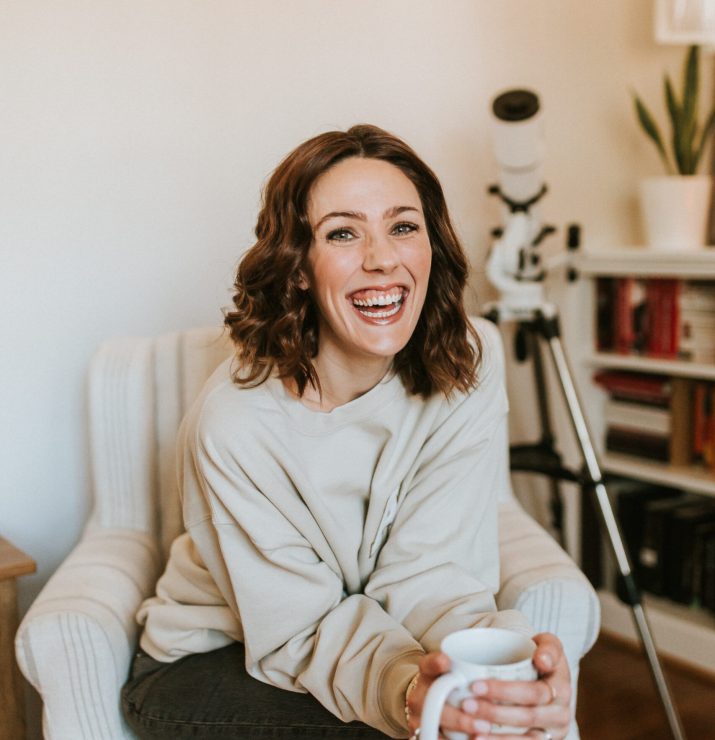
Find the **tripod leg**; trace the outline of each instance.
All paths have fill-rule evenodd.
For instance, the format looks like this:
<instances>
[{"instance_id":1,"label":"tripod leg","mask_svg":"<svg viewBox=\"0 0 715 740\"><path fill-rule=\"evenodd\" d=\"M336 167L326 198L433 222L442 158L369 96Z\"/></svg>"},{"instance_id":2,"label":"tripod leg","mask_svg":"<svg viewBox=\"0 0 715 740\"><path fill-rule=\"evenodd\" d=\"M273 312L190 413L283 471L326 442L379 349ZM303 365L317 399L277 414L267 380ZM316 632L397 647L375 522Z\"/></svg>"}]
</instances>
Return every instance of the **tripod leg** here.
<instances>
[{"instance_id":1,"label":"tripod leg","mask_svg":"<svg viewBox=\"0 0 715 740\"><path fill-rule=\"evenodd\" d=\"M527 334L530 355L532 359L532 366L537 397L538 411L541 429L541 444L554 451L554 436L547 396L547 392L541 348L533 323L527 326L525 324L523 329ZM556 533L558 543L563 547L565 543L563 520L563 509L560 486L558 480L550 478L550 505L551 523Z\"/></svg>"},{"instance_id":2,"label":"tripod leg","mask_svg":"<svg viewBox=\"0 0 715 740\"><path fill-rule=\"evenodd\" d=\"M665 711L674 740L685 740L685 735L677 709L672 699L667 681L662 669L648 622L642 605L640 593L632 572L619 528L610 503L596 454L561 342L558 315L547 316L542 314L542 332L547 341L564 397L566 401L575 433L583 456L588 475L593 484L602 520L627 591L635 625L641 639L655 684Z\"/></svg>"}]
</instances>

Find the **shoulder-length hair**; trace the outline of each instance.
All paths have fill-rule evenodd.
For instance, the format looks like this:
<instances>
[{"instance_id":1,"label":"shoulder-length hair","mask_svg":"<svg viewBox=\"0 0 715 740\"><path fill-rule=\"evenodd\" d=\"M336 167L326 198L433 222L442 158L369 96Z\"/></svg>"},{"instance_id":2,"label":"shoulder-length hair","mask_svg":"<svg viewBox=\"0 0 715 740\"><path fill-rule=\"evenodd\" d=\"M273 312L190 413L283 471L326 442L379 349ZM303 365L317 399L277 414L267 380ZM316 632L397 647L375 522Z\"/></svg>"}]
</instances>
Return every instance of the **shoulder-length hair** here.
<instances>
[{"instance_id":1,"label":"shoulder-length hair","mask_svg":"<svg viewBox=\"0 0 715 740\"><path fill-rule=\"evenodd\" d=\"M293 378L301 396L308 383L321 390L313 360L317 356L319 325L317 311L309 292L300 286L313 233L307 214L310 190L318 178L340 161L354 156L383 160L399 168L414 185L420 197L432 250L432 262L425 303L412 337L395 358L394 367L409 392L427 397L438 391L448 396L456 390L465 392L476 384L477 371L481 358L481 342L466 315L462 301L468 273L467 260L452 225L440 183L432 171L405 142L373 125L356 125L345 132L331 131L317 136L300 145L279 164L266 185L255 231L257 240L240 261L235 279L234 310L227 312L224 320L236 348L238 366L232 378L239 384L259 385L275 370L280 378Z\"/></svg>"}]
</instances>

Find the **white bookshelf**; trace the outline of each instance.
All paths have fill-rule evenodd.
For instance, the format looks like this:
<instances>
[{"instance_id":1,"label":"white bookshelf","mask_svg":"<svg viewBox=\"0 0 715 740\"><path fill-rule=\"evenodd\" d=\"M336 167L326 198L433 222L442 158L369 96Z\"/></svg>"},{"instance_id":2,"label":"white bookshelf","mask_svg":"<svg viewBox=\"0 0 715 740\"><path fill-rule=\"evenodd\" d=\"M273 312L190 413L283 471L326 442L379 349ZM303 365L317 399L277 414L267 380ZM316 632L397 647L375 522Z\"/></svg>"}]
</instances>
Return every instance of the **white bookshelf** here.
<instances>
[{"instance_id":1,"label":"white bookshelf","mask_svg":"<svg viewBox=\"0 0 715 740\"><path fill-rule=\"evenodd\" d=\"M668 277L706 280L715 279L715 247L707 247L700 250L673 252L648 249L644 247L626 247L615 250L586 251L578 256L574 265L583 276L603 276Z\"/></svg>"},{"instance_id":2,"label":"white bookshelf","mask_svg":"<svg viewBox=\"0 0 715 740\"><path fill-rule=\"evenodd\" d=\"M659 652L670 657L709 673L715 673L715 619L701 610L690 609L659 598L646 595L644 599L644 609ZM610 591L600 590L598 594L601 607L601 621L603 630L634 642L638 639L630 608L624 604Z\"/></svg>"},{"instance_id":3,"label":"white bookshelf","mask_svg":"<svg viewBox=\"0 0 715 740\"><path fill-rule=\"evenodd\" d=\"M594 352L585 358L586 363L598 368L627 370L654 373L660 373L674 376L696 378L707 380L715 380L715 365L676 360L660 359L648 357L631 355L621 355L613 353Z\"/></svg>"},{"instance_id":4,"label":"white bookshelf","mask_svg":"<svg viewBox=\"0 0 715 740\"><path fill-rule=\"evenodd\" d=\"M591 378L595 369L616 369L715 381L715 365L593 351L595 315L595 280L584 279L582 325L573 331L573 335L583 339L577 350L579 361L577 369L583 397L587 400L586 412L594 429L603 430L602 410L604 394L594 388ZM613 277L655 277L694 280L715 280L715 247L689 252L662 252L639 247L585 252L574 263L582 278ZM715 674L715 616L704 610L687 608L664 599L652 597L645 594L645 608L659 651L682 662ZM669 485L699 494L715 497L715 471L697 465L675 466L602 451L600 456L603 471L653 483ZM631 610L608 589L598 592L602 611L602 629L636 642L637 634L633 625Z\"/></svg>"},{"instance_id":5,"label":"white bookshelf","mask_svg":"<svg viewBox=\"0 0 715 740\"><path fill-rule=\"evenodd\" d=\"M664 463L646 461L625 455L613 453L604 453L601 457L602 466L605 471L658 484L666 485L684 489L692 492L715 497L715 475L713 471L700 466L675 466Z\"/></svg>"}]
</instances>

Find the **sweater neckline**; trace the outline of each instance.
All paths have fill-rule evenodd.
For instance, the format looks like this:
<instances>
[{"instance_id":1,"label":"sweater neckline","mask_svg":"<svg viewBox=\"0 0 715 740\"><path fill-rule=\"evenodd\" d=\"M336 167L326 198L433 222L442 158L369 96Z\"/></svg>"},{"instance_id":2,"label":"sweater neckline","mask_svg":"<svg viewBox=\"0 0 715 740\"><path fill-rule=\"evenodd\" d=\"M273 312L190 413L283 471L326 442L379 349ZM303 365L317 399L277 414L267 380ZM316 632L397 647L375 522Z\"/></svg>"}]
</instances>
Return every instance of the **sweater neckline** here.
<instances>
[{"instance_id":1,"label":"sweater neckline","mask_svg":"<svg viewBox=\"0 0 715 740\"><path fill-rule=\"evenodd\" d=\"M404 395L406 392L398 374L392 368L378 383L365 393L353 400L336 407L329 412L320 411L309 408L287 390L282 381L277 375L272 375L266 382L267 388L277 403L290 419L294 421L300 431L319 434L331 432L342 426L353 423L375 414L400 395Z\"/></svg>"}]
</instances>

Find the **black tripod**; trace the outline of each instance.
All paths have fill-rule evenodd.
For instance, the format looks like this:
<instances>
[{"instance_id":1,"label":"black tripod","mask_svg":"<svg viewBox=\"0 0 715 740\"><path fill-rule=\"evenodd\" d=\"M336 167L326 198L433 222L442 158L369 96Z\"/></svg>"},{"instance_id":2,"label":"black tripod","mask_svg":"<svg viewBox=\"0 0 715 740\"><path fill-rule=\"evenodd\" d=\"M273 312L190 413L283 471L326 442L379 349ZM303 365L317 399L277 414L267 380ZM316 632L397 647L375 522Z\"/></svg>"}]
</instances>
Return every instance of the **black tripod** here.
<instances>
[{"instance_id":1,"label":"black tripod","mask_svg":"<svg viewBox=\"0 0 715 740\"><path fill-rule=\"evenodd\" d=\"M685 740L685 734L658 657L651 631L643 608L640 590L636 584L618 525L611 506L599 464L562 344L558 311L550 304L545 304L517 318L518 332L517 336L522 356L530 356L533 366L542 436L539 443L513 446L511 450L511 467L513 471L533 472L547 476L551 483L551 512L560 541L563 545L562 505L558 481L569 481L581 484L582 490L595 493L600 522L611 546L624 587L624 599L631 609L635 625L647 657L650 669L674 739ZM541 348L542 342L547 345L560 385L584 462L583 472L577 473L565 468L556 449L549 411ZM502 316L499 304L494 304L485 313L485 317L498 324Z\"/></svg>"}]
</instances>

